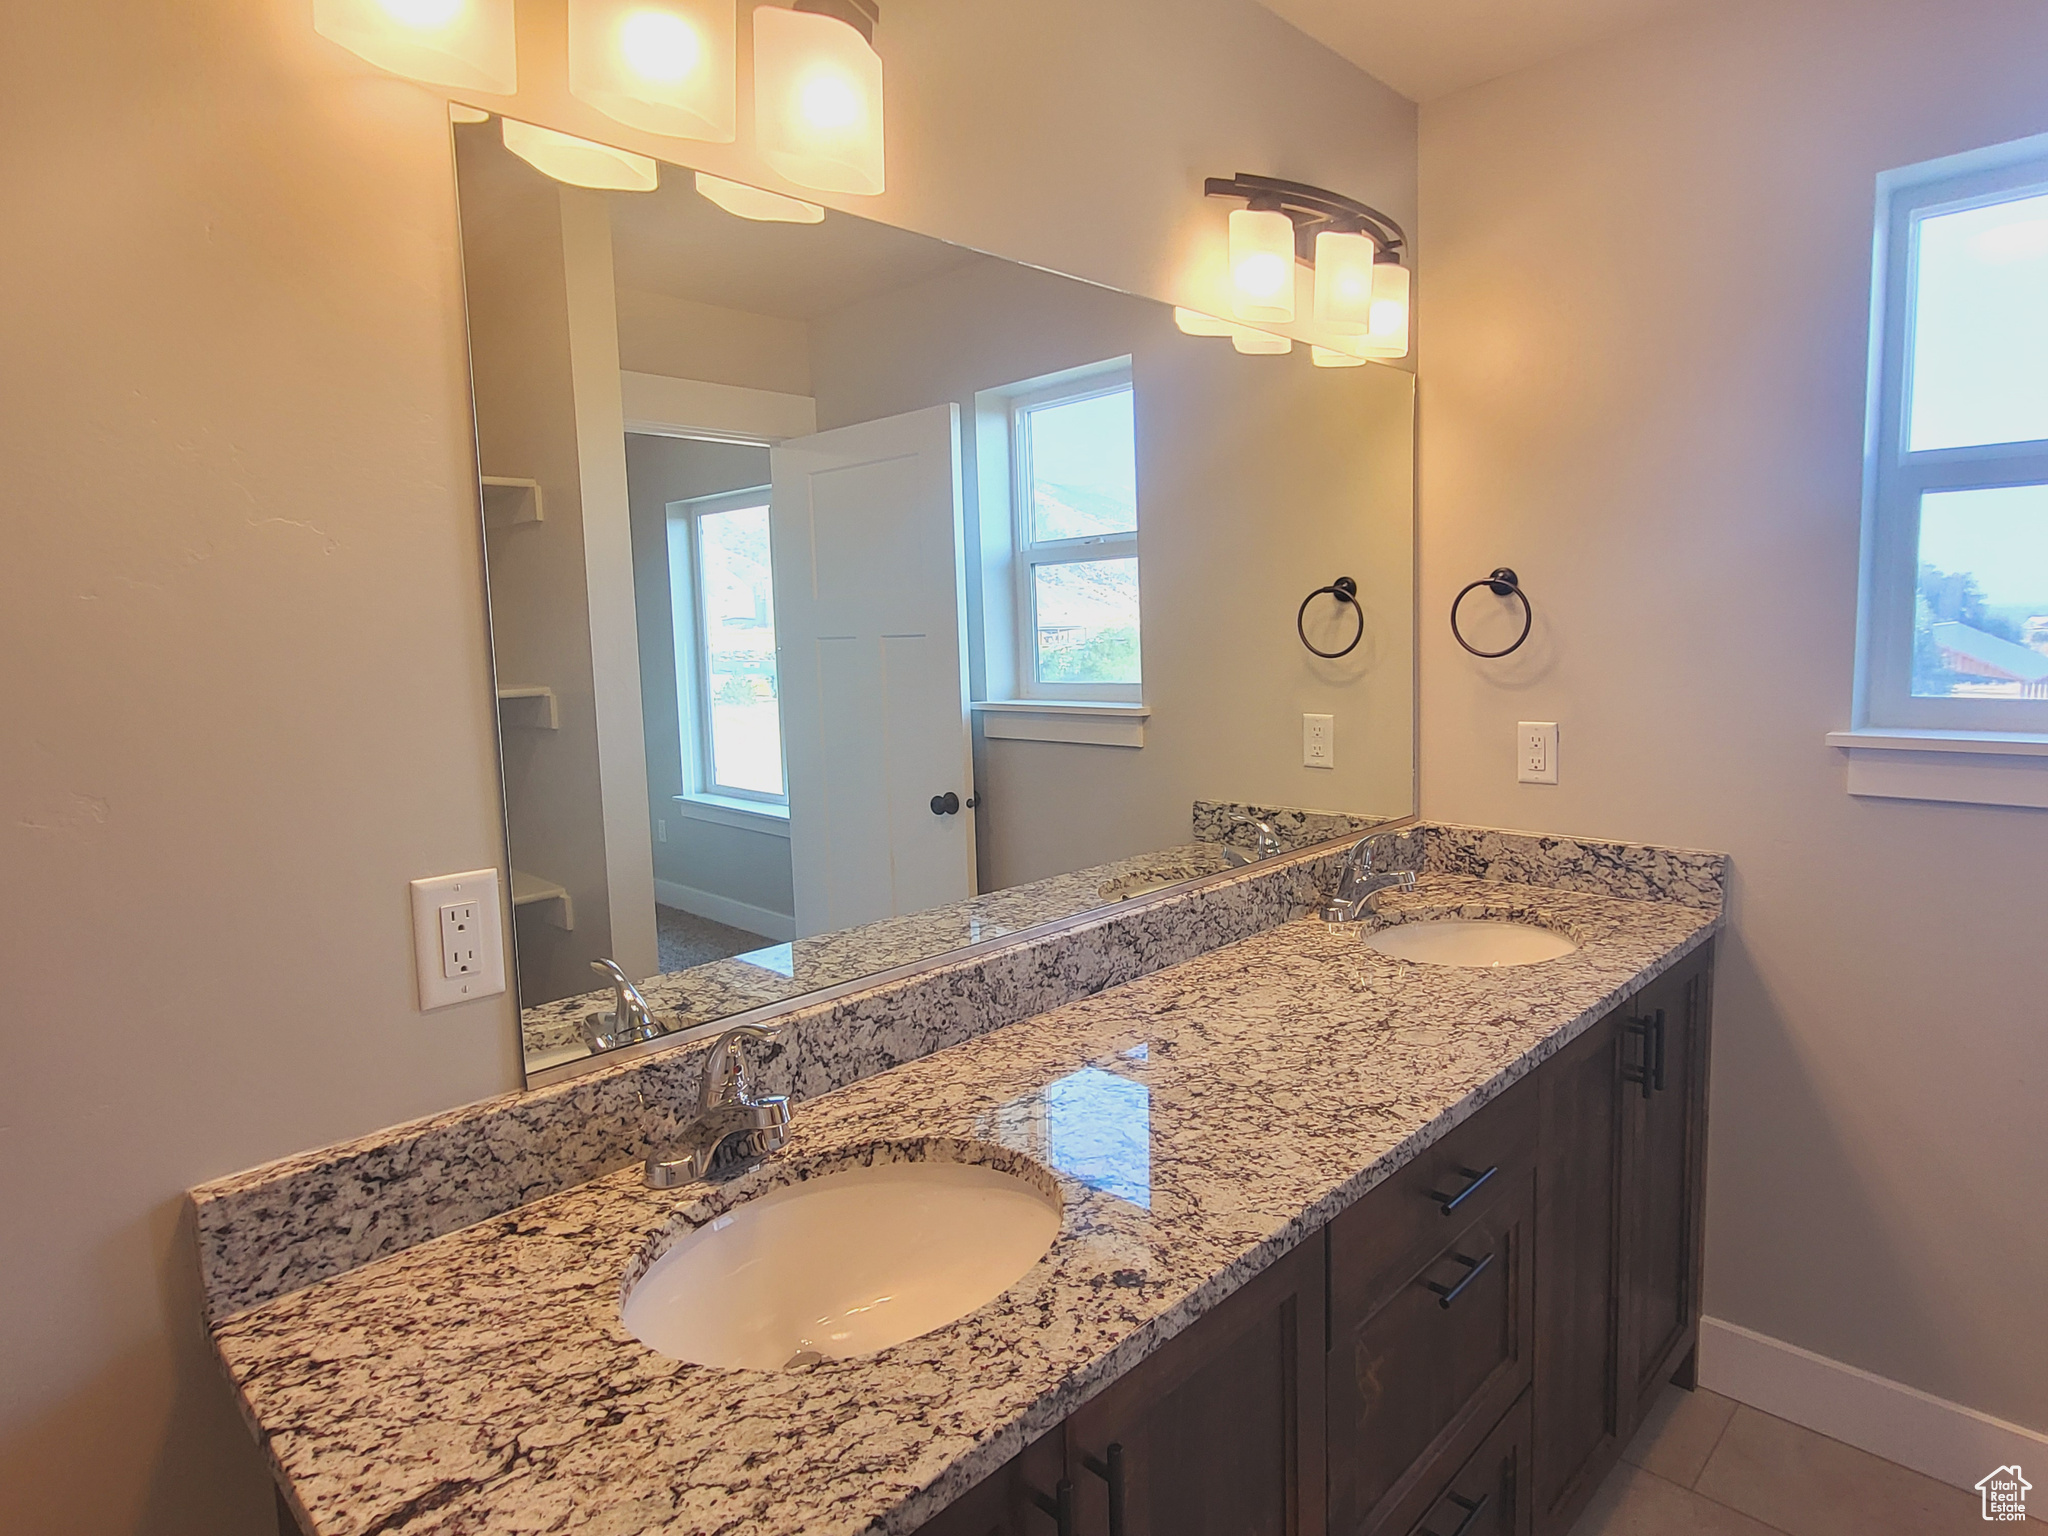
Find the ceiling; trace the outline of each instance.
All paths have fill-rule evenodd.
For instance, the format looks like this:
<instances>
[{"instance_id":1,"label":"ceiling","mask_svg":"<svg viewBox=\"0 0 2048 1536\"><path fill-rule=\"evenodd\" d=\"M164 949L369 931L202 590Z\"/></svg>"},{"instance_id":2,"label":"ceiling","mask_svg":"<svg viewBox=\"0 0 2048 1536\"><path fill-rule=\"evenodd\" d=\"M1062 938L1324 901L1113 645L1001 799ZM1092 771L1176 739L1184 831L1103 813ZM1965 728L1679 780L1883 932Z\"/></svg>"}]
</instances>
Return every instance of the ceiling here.
<instances>
[{"instance_id":1,"label":"ceiling","mask_svg":"<svg viewBox=\"0 0 2048 1536\"><path fill-rule=\"evenodd\" d=\"M1421 6L1410 0L1259 0L1265 7L1409 98L1423 102L1575 50L1699 2L1695 0L1436 0Z\"/></svg>"}]
</instances>

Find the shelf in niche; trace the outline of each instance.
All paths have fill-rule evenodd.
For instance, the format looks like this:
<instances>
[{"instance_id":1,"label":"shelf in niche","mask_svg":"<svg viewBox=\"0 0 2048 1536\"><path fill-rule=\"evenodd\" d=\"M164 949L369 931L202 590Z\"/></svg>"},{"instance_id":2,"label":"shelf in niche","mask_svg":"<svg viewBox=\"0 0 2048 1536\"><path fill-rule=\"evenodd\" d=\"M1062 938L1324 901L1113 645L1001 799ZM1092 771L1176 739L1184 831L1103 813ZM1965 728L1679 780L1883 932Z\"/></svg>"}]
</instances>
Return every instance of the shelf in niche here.
<instances>
[{"instance_id":1,"label":"shelf in niche","mask_svg":"<svg viewBox=\"0 0 2048 1536\"><path fill-rule=\"evenodd\" d=\"M487 522L505 526L542 522L545 518L543 496L540 483L535 479L484 475L482 479L484 516Z\"/></svg>"},{"instance_id":2,"label":"shelf in niche","mask_svg":"<svg viewBox=\"0 0 2048 1536\"><path fill-rule=\"evenodd\" d=\"M553 909L546 914L548 922L565 931L573 931L575 927L573 900L565 887L541 877L514 869L511 875L512 903L515 909L531 906L551 905Z\"/></svg>"},{"instance_id":3,"label":"shelf in niche","mask_svg":"<svg viewBox=\"0 0 2048 1536\"><path fill-rule=\"evenodd\" d=\"M544 685L506 685L496 690L501 722L506 725L551 731L559 729L559 711L557 699L552 688Z\"/></svg>"}]
</instances>

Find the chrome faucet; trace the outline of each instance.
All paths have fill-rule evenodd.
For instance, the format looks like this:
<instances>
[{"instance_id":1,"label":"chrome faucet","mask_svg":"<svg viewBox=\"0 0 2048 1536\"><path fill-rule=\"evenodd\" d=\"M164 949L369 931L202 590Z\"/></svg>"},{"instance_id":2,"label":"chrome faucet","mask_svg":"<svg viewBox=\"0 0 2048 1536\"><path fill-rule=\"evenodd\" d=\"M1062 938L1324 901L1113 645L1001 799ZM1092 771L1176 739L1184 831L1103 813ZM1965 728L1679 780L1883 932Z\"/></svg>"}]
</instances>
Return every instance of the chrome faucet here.
<instances>
[{"instance_id":1,"label":"chrome faucet","mask_svg":"<svg viewBox=\"0 0 2048 1536\"><path fill-rule=\"evenodd\" d=\"M674 1144L651 1149L645 1162L645 1182L651 1188L670 1188L709 1177L718 1151L736 1138L746 1138L749 1145L725 1166L730 1173L742 1170L785 1144L792 1112L788 1097L755 1098L750 1090L739 1046L742 1040L771 1040L776 1031L743 1024L721 1034L705 1059L700 1080L696 1117L678 1129Z\"/></svg>"},{"instance_id":2,"label":"chrome faucet","mask_svg":"<svg viewBox=\"0 0 2048 1536\"><path fill-rule=\"evenodd\" d=\"M1227 866L1240 866L1275 856L1282 851L1282 844L1277 832L1268 821L1245 816L1235 816L1230 823L1230 827L1249 826L1254 829L1257 850L1252 853L1234 847L1227 842L1223 843L1223 856Z\"/></svg>"},{"instance_id":3,"label":"chrome faucet","mask_svg":"<svg viewBox=\"0 0 2048 1536\"><path fill-rule=\"evenodd\" d=\"M1322 920L1333 929L1360 921L1375 910L1380 896L1389 889L1413 889L1417 877L1410 871L1396 871L1374 874L1372 868L1372 836L1368 835L1353 845L1347 856L1333 900L1321 909Z\"/></svg>"},{"instance_id":4,"label":"chrome faucet","mask_svg":"<svg viewBox=\"0 0 2048 1536\"><path fill-rule=\"evenodd\" d=\"M585 1015L579 1022L579 1030L587 1046L594 1052L657 1039L671 1032L671 1027L658 1018L634 984L613 960L601 959L590 963L592 970L611 979L614 992L614 1006L610 1013Z\"/></svg>"}]
</instances>

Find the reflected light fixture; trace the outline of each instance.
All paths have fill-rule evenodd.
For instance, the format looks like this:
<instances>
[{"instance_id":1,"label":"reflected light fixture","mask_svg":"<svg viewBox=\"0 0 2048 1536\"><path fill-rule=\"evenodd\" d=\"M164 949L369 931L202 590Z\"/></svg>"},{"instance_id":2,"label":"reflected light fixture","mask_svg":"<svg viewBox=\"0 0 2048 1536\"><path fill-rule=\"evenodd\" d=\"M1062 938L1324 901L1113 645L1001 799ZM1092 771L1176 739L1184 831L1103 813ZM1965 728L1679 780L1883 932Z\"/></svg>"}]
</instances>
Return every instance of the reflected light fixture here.
<instances>
[{"instance_id":1,"label":"reflected light fixture","mask_svg":"<svg viewBox=\"0 0 2048 1536\"><path fill-rule=\"evenodd\" d=\"M1237 326L1231 330L1232 345L1237 352L1247 355L1284 355L1291 352L1293 345L1291 338L1262 331L1251 327Z\"/></svg>"},{"instance_id":2,"label":"reflected light fixture","mask_svg":"<svg viewBox=\"0 0 2048 1536\"><path fill-rule=\"evenodd\" d=\"M1202 337L1227 337L1240 328L1230 322L1187 308L1176 306L1173 313L1176 326L1183 334Z\"/></svg>"},{"instance_id":3,"label":"reflected light fixture","mask_svg":"<svg viewBox=\"0 0 2048 1536\"><path fill-rule=\"evenodd\" d=\"M826 211L822 206L721 178L700 171L695 173L696 190L705 198L737 217L761 221L815 224L823 221Z\"/></svg>"},{"instance_id":4,"label":"reflected light fixture","mask_svg":"<svg viewBox=\"0 0 2048 1536\"><path fill-rule=\"evenodd\" d=\"M736 85L735 0L569 0L569 81L571 93L620 123L660 135L729 143L736 138Z\"/></svg>"},{"instance_id":5,"label":"reflected light fixture","mask_svg":"<svg viewBox=\"0 0 2048 1536\"><path fill-rule=\"evenodd\" d=\"M1294 318L1295 231L1292 221L1282 211L1247 208L1233 211L1229 217L1229 253L1234 313L1242 319L1287 322Z\"/></svg>"},{"instance_id":6,"label":"reflected light fixture","mask_svg":"<svg viewBox=\"0 0 2048 1536\"><path fill-rule=\"evenodd\" d=\"M457 124L480 124L488 122L491 116L489 112L459 102L451 101L447 104L450 121Z\"/></svg>"},{"instance_id":7,"label":"reflected light fixture","mask_svg":"<svg viewBox=\"0 0 2048 1536\"><path fill-rule=\"evenodd\" d=\"M882 63L870 41L880 13L875 0L799 0L794 10L764 4L754 11L754 74L757 146L763 159L790 182L825 191L875 196L884 190L883 88Z\"/></svg>"},{"instance_id":8,"label":"reflected light fixture","mask_svg":"<svg viewBox=\"0 0 2048 1536\"><path fill-rule=\"evenodd\" d=\"M551 178L575 186L600 190L653 191L658 185L658 164L652 158L507 118L501 120L505 147Z\"/></svg>"},{"instance_id":9,"label":"reflected light fixture","mask_svg":"<svg viewBox=\"0 0 2048 1536\"><path fill-rule=\"evenodd\" d=\"M381 69L422 83L511 95L517 88L513 0L313 0L315 31Z\"/></svg>"},{"instance_id":10,"label":"reflected light fixture","mask_svg":"<svg viewBox=\"0 0 2048 1536\"><path fill-rule=\"evenodd\" d=\"M1354 199L1301 183L1242 173L1231 179L1209 178L1205 195L1242 199L1248 206L1231 212L1229 254L1235 313L1243 319L1292 320L1295 263L1310 263L1314 272L1315 321L1328 334L1326 350L1367 358L1407 355L1410 273L1400 262L1407 238L1398 224L1388 216Z\"/></svg>"},{"instance_id":11,"label":"reflected light fixture","mask_svg":"<svg viewBox=\"0 0 2048 1536\"><path fill-rule=\"evenodd\" d=\"M1314 366L1322 368L1343 368L1364 366L1368 360L1365 356L1343 351L1334 350L1320 346L1312 346L1311 351L1311 360Z\"/></svg>"}]
</instances>

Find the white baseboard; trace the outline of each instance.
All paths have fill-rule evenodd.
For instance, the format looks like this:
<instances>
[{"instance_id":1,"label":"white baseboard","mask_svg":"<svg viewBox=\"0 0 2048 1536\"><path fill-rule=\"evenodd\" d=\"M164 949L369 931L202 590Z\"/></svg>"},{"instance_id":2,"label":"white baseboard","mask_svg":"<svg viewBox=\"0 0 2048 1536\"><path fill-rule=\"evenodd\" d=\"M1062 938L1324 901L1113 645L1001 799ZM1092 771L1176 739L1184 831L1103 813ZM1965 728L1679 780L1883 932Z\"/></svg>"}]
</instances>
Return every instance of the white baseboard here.
<instances>
[{"instance_id":1,"label":"white baseboard","mask_svg":"<svg viewBox=\"0 0 2048 1536\"><path fill-rule=\"evenodd\" d=\"M2048 1436L1715 1318L1701 1319L1698 1376L1700 1386L1967 1491L1992 1470L2015 1463L2041 1469L2034 1479L2048 1487ZM2048 1516L2046 1503L2035 1519Z\"/></svg>"},{"instance_id":2,"label":"white baseboard","mask_svg":"<svg viewBox=\"0 0 2048 1536\"><path fill-rule=\"evenodd\" d=\"M713 893L656 878L654 885L656 903L782 942L793 940L796 935L794 915L775 912Z\"/></svg>"}]
</instances>

